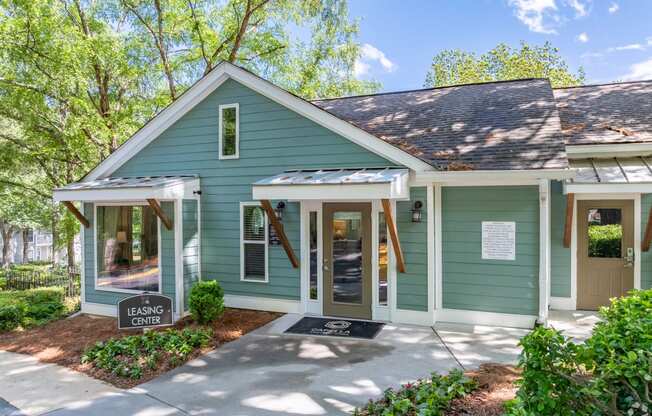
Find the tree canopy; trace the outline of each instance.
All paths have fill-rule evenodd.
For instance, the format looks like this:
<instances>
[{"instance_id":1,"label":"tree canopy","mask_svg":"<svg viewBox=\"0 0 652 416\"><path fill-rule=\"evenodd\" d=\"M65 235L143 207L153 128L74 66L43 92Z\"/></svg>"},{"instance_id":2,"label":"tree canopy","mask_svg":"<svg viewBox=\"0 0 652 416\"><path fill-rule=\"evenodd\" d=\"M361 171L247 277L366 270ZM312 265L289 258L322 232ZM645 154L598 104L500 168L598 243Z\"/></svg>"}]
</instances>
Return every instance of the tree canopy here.
<instances>
[{"instance_id":1,"label":"tree canopy","mask_svg":"<svg viewBox=\"0 0 652 416\"><path fill-rule=\"evenodd\" d=\"M542 46L532 46L522 41L518 49L502 43L491 50L481 55L457 49L453 50L445 50L435 55L425 81L425 87L436 87L472 83L529 78L549 78L553 87L566 87L584 84L585 76L583 69L579 68L577 72L573 73L559 53L559 50L547 42Z\"/></svg>"},{"instance_id":2,"label":"tree canopy","mask_svg":"<svg viewBox=\"0 0 652 416\"><path fill-rule=\"evenodd\" d=\"M78 179L111 153L139 127L222 61L229 61L252 71L305 98L327 97L372 92L380 88L377 83L355 79L353 65L361 52L357 40L358 24L349 18L346 0L101 0L1 0L0 7L0 190L50 209L49 220L63 236L56 241L70 243L75 230L65 219L63 209L51 205L51 190Z\"/></svg>"}]
</instances>

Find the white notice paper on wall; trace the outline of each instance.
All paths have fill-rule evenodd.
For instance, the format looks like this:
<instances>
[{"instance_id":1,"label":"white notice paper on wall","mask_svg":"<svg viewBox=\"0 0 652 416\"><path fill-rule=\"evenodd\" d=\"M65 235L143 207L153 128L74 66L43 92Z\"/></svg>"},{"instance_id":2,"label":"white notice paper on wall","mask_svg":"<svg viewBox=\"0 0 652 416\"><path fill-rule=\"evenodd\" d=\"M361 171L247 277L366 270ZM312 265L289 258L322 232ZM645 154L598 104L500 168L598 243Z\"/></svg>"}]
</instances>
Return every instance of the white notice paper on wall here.
<instances>
[{"instance_id":1,"label":"white notice paper on wall","mask_svg":"<svg viewBox=\"0 0 652 416\"><path fill-rule=\"evenodd\" d=\"M482 259L495 260L515 260L515 222L502 222L482 221Z\"/></svg>"}]
</instances>

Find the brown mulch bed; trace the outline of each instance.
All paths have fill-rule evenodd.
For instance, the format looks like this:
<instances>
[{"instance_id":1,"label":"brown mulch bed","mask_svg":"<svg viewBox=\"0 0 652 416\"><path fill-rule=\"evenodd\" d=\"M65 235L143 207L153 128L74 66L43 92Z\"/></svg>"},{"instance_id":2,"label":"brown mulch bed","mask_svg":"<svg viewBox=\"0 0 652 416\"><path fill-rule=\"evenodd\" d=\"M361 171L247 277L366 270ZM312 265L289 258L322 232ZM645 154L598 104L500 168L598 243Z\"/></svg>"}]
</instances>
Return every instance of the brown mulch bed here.
<instances>
[{"instance_id":1,"label":"brown mulch bed","mask_svg":"<svg viewBox=\"0 0 652 416\"><path fill-rule=\"evenodd\" d=\"M122 388L129 388L150 380L174 368L169 362L163 362L161 366L154 371L148 370L143 372L142 378L136 380L118 377L103 370L96 369L89 364L81 364L81 357L86 349L97 342L142 333L136 330L118 330L116 319L112 318L87 315L79 315L71 318L59 320L37 328L0 334L0 350L33 355L42 362L58 364L108 382ZM237 339L243 335L272 321L283 314L249 310L226 308L223 316L212 327L214 334L211 343L205 349L195 351L188 359L194 358L223 344ZM175 323L174 329L195 326L188 318Z\"/></svg>"},{"instance_id":2,"label":"brown mulch bed","mask_svg":"<svg viewBox=\"0 0 652 416\"><path fill-rule=\"evenodd\" d=\"M446 413L447 416L499 416L504 414L504 402L514 398L517 390L514 382L522 376L520 370L512 366L497 364L482 364L478 370L468 371L464 374L473 378L478 382L478 389L464 397L453 401L452 405Z\"/></svg>"}]
</instances>

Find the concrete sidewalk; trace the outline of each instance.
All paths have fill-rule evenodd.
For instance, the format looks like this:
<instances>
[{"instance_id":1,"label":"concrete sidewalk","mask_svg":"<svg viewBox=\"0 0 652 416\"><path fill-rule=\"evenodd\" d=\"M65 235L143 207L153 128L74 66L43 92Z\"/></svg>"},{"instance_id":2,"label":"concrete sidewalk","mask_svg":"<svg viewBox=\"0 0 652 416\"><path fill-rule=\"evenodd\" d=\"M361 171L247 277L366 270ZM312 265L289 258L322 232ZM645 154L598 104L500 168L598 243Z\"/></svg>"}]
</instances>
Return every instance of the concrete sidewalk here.
<instances>
[{"instance_id":1,"label":"concrete sidewalk","mask_svg":"<svg viewBox=\"0 0 652 416\"><path fill-rule=\"evenodd\" d=\"M208 415L273 415L286 414L319 415L345 414L373 398L379 397L386 388L427 376L432 372L445 372L455 368L473 368L485 362L516 363L520 350L517 343L529 330L468 325L438 324L434 328L392 324L387 324L374 340L363 340L283 334L286 329L300 319L299 315L289 314L137 388L126 391L58 366L38 363L35 358L0 351L0 396L27 414L70 415L119 415L160 416L189 414Z\"/></svg>"}]
</instances>

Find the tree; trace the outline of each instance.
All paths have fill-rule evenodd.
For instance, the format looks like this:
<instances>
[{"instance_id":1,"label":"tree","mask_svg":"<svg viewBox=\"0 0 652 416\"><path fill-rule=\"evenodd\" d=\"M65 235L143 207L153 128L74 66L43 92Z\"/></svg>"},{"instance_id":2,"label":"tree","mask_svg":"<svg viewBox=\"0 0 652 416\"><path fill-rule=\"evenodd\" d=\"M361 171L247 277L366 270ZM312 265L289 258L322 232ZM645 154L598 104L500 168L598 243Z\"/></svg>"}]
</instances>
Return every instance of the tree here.
<instances>
[{"instance_id":1,"label":"tree","mask_svg":"<svg viewBox=\"0 0 652 416\"><path fill-rule=\"evenodd\" d=\"M428 87L436 87L461 84L528 78L548 78L553 87L564 87L580 85L585 82L585 74L581 66L576 73L570 71L567 64L559 54L559 50L547 42L542 46L531 46L522 41L519 48L514 48L502 43L488 52L478 56L474 53L460 50L445 50L435 55L424 85Z\"/></svg>"},{"instance_id":2,"label":"tree","mask_svg":"<svg viewBox=\"0 0 652 416\"><path fill-rule=\"evenodd\" d=\"M74 234L79 226L71 226L72 217L63 209L51 203L51 190L79 179L112 152L143 124L221 61L232 62L276 82L293 92L309 98L370 92L378 88L376 83L357 80L353 74L353 66L361 51L356 41L358 25L349 19L345 0L229 0L222 2L207 0L28 0L6 0L0 3L0 156L3 168L0 172L0 185L11 190L11 196L22 198L23 206L37 203L49 213L55 246L67 245L71 260Z\"/></svg>"}]
</instances>

